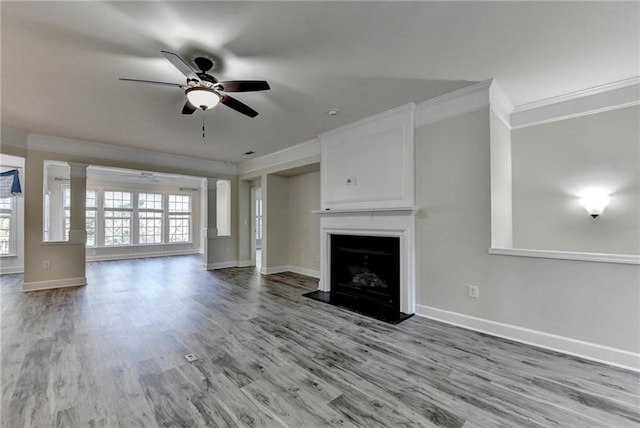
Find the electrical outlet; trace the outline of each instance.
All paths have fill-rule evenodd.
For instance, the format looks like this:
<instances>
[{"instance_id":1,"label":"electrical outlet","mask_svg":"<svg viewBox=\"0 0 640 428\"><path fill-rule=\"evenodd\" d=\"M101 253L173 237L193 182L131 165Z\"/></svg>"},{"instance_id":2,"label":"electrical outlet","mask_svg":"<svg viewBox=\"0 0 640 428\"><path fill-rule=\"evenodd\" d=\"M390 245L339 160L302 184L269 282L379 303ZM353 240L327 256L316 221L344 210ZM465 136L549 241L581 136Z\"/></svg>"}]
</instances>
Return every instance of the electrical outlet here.
<instances>
[{"instance_id":1,"label":"electrical outlet","mask_svg":"<svg viewBox=\"0 0 640 428\"><path fill-rule=\"evenodd\" d=\"M49 269L50 267L50 261L46 260L47 261L43 261L42 265L43 269Z\"/></svg>"},{"instance_id":2,"label":"electrical outlet","mask_svg":"<svg viewBox=\"0 0 640 428\"><path fill-rule=\"evenodd\" d=\"M479 298L479 287L474 285L469 285L468 288L468 293L469 297L474 298Z\"/></svg>"}]
</instances>

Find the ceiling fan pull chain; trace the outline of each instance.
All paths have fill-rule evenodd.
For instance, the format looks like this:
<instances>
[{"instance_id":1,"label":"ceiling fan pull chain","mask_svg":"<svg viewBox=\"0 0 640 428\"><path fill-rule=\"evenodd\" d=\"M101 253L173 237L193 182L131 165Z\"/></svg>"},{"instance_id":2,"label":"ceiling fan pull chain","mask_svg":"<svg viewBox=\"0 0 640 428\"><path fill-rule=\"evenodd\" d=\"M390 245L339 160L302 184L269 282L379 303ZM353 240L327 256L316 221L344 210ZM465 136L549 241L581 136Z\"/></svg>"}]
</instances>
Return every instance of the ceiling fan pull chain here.
<instances>
[{"instance_id":1,"label":"ceiling fan pull chain","mask_svg":"<svg viewBox=\"0 0 640 428\"><path fill-rule=\"evenodd\" d=\"M203 110L202 119L202 137L204 140L205 136L205 123L204 112Z\"/></svg>"}]
</instances>

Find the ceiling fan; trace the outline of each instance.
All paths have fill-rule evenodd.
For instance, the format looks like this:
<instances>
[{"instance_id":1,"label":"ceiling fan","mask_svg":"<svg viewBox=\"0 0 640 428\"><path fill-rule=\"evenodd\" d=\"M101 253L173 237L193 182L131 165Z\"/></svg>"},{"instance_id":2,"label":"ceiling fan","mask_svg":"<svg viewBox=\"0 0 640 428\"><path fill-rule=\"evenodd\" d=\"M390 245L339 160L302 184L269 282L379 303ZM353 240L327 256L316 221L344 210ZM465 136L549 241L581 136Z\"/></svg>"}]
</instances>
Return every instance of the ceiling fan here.
<instances>
[{"instance_id":1,"label":"ceiling fan","mask_svg":"<svg viewBox=\"0 0 640 428\"><path fill-rule=\"evenodd\" d=\"M187 100L182 110L182 114L192 115L198 108L204 111L214 107L219 103L250 117L255 117L259 113L245 104L223 92L238 92L261 91L270 89L268 82L255 80L225 81L220 82L213 76L206 73L213 67L213 63L209 58L197 57L194 61L200 72L194 71L186 61L176 54L166 51L160 51L186 78L186 84L180 84L136 79L120 78L121 81L136 82L177 87L184 90Z\"/></svg>"}]
</instances>

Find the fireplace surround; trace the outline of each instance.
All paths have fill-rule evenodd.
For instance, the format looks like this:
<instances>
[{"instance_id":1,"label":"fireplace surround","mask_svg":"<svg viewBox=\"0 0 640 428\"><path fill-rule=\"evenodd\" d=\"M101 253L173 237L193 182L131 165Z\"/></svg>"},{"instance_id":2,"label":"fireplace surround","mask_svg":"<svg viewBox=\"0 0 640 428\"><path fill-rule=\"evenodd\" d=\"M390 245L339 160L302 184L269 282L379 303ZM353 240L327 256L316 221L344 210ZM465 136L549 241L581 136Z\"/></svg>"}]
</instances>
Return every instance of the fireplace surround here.
<instances>
[{"instance_id":1,"label":"fireplace surround","mask_svg":"<svg viewBox=\"0 0 640 428\"><path fill-rule=\"evenodd\" d=\"M316 211L321 217L321 266L319 290L310 297L350 309L389 322L398 323L415 313L415 217L417 209L386 209L373 211ZM337 249L332 249L332 242L348 250L356 250L356 246L344 245L345 237L355 238L357 244L361 244L363 250L370 251L368 262L370 266L373 260L377 263L389 263L388 256L382 255L385 251L377 245L383 242L395 242L399 256L395 259L396 267L386 268L377 274L387 275L392 270L397 277L397 295L395 302L385 305L375 303L375 299L371 299L371 290L356 300L355 294L344 293L344 288L332 281L332 268L334 279L339 279L341 271L334 266L334 259ZM347 252L353 260L364 262L362 251L358 257L356 252ZM387 310L390 304L395 308L385 316L381 313ZM359 273L366 274L363 269L361 272L354 272L351 279ZM363 280L368 275L360 275ZM346 275L342 270L342 276Z\"/></svg>"}]
</instances>

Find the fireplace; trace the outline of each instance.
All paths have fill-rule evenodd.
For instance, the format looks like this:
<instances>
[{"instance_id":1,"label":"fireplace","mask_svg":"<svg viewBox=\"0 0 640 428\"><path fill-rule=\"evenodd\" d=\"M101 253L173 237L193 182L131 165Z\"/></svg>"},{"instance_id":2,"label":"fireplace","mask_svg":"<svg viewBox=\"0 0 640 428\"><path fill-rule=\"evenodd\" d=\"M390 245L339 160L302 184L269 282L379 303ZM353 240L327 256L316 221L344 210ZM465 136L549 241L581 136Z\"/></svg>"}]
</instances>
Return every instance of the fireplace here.
<instances>
[{"instance_id":1,"label":"fireplace","mask_svg":"<svg viewBox=\"0 0 640 428\"><path fill-rule=\"evenodd\" d=\"M304 294L310 298L346 308L391 323L401 322L415 313L416 282L415 265L415 219L418 209L395 209L364 211L341 211L333 210L315 211L321 218L321 267L318 291Z\"/></svg>"},{"instance_id":2,"label":"fireplace","mask_svg":"<svg viewBox=\"0 0 640 428\"><path fill-rule=\"evenodd\" d=\"M331 265L330 272L330 277L332 300L337 304L365 313L386 319L396 317L400 311L400 239L396 237L366 236L349 235L331 235L330 240Z\"/></svg>"}]
</instances>

